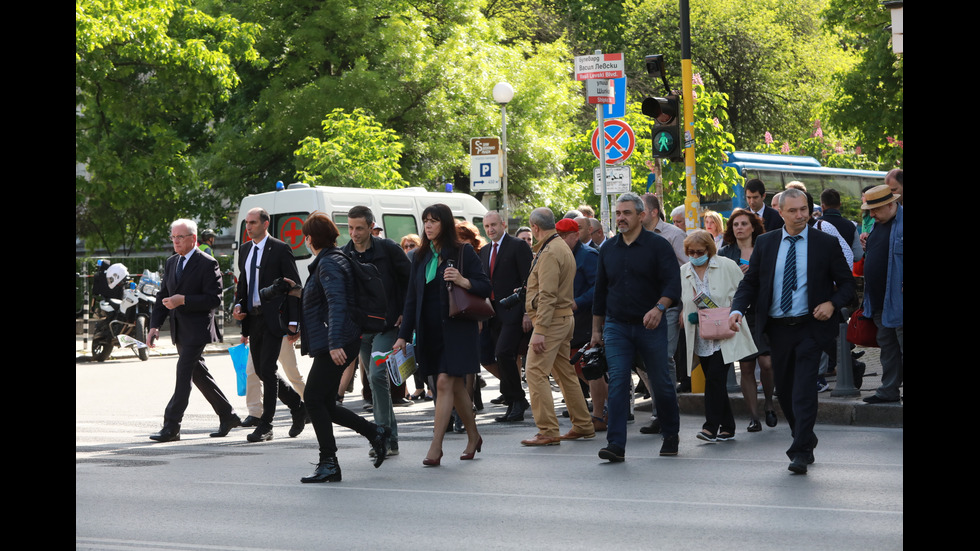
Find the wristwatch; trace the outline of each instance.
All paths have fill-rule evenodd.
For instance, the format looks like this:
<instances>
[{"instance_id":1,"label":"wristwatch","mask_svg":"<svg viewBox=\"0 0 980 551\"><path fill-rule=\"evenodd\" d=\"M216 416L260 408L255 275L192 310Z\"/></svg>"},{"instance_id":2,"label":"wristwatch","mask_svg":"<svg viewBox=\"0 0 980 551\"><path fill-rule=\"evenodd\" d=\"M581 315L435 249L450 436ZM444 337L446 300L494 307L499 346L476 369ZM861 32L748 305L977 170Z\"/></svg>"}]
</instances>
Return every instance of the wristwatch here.
<instances>
[{"instance_id":1,"label":"wristwatch","mask_svg":"<svg viewBox=\"0 0 980 551\"><path fill-rule=\"evenodd\" d=\"M660 310L662 313L666 311L666 307L661 303L657 302L655 306L656 306L656 308Z\"/></svg>"}]
</instances>

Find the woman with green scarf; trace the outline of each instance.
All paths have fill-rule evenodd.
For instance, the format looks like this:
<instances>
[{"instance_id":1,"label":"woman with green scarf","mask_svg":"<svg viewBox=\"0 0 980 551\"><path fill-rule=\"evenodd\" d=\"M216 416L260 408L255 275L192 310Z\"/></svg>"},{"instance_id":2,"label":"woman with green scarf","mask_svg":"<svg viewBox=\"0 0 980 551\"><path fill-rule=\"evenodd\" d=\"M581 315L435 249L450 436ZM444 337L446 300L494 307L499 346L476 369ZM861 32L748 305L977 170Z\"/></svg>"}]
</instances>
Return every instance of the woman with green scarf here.
<instances>
[{"instance_id":1,"label":"woman with green scarf","mask_svg":"<svg viewBox=\"0 0 980 551\"><path fill-rule=\"evenodd\" d=\"M414 257L401 328L393 349L400 351L415 333L415 351L419 372L436 380L434 436L422 465L439 466L443 455L442 443L454 405L462 420L469 440L460 460L472 459L482 449L482 440L477 429L471 400L465 386L465 375L479 373L479 327L476 321L450 318L448 312L449 302L447 284L452 283L479 297L490 297L491 283L482 268L481 261L470 244L460 242L451 209L442 203L426 207L422 214L424 233L421 244Z\"/></svg>"}]
</instances>

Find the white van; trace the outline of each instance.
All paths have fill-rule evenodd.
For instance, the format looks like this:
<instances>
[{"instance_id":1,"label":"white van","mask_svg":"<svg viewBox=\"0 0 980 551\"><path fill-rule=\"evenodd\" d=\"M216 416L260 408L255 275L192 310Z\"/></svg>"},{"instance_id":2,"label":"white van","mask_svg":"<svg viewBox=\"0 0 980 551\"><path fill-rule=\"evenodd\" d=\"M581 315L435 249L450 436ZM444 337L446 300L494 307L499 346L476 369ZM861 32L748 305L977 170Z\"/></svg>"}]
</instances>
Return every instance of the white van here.
<instances>
[{"instance_id":1,"label":"white van","mask_svg":"<svg viewBox=\"0 0 980 551\"><path fill-rule=\"evenodd\" d=\"M305 279L308 273L307 267L312 260L312 253L303 245L302 224L312 212L319 211L328 215L340 231L337 246L343 246L348 242L347 213L353 206L364 205L370 208L384 231L383 235L397 242L404 236L412 233L422 235L421 214L426 207L440 202L449 206L456 218L469 221L482 230L482 221L487 208L473 197L463 193L431 192L419 187L390 190L313 186L303 183L294 183L282 190L251 195L242 198L237 219L238 239L235 248L234 271L238 272L238 243L243 244L248 241L244 221L248 211L258 206L267 210L271 218L269 233L292 247L300 277Z\"/></svg>"}]
</instances>

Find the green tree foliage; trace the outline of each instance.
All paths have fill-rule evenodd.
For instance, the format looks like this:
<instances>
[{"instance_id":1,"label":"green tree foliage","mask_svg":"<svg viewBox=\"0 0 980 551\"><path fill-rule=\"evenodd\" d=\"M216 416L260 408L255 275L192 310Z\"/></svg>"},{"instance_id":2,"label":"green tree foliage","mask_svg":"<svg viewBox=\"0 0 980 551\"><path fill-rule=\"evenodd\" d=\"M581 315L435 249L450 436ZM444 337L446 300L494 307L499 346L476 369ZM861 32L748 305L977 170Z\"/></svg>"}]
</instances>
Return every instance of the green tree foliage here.
<instances>
[{"instance_id":1,"label":"green tree foliage","mask_svg":"<svg viewBox=\"0 0 980 551\"><path fill-rule=\"evenodd\" d=\"M327 2L309 0L281 3L254 0L219 7L266 28L258 47L270 65L246 76L262 84L241 88L218 129L221 151L206 168L231 199L265 188L272 182L298 172L293 152L304 137L318 135L323 117L339 108L348 113L360 107L384 128L397 132L403 145L399 172L406 182L435 189L443 182L454 182L458 191L468 191L469 138L499 134L500 113L490 94L495 83L507 79L518 92L508 107L508 134L511 192L518 198L558 177L564 138L572 134L570 118L579 104L575 94L579 85L566 77L571 63L562 41L534 45L519 40L506 45L498 21L488 21L472 3L458 0Z\"/></svg>"},{"instance_id":2,"label":"green tree foliage","mask_svg":"<svg viewBox=\"0 0 980 551\"><path fill-rule=\"evenodd\" d=\"M235 64L257 62L257 53L253 48L256 26L241 24L229 16L213 17L192 8L188 2L173 0L76 0L76 161L84 171L76 171L76 235L85 238L90 249L100 246L112 252L121 248L124 255L139 249L144 240L162 241L169 230L168 222L182 216L205 215L216 208L209 183L200 180L193 168L194 156L206 150L215 106L229 97L230 92L239 82Z\"/></svg>"},{"instance_id":3,"label":"green tree foliage","mask_svg":"<svg viewBox=\"0 0 980 551\"><path fill-rule=\"evenodd\" d=\"M764 143L756 147L755 151L764 153L809 156L814 157L824 167L870 170L876 170L880 168L879 163L863 152L861 146L855 146L853 135L839 136L825 133L818 118L813 124L813 131L809 136L792 142L786 141L780 145L774 140L769 132L765 134Z\"/></svg>"},{"instance_id":4,"label":"green tree foliage","mask_svg":"<svg viewBox=\"0 0 980 551\"><path fill-rule=\"evenodd\" d=\"M881 156L886 169L901 165L903 154L903 57L892 52L890 31L885 28L890 24L890 11L876 0L830 0L824 13L827 28L839 37L841 46L858 54L861 60L849 70L840 72L835 78L837 89L832 101L828 102L829 121L843 131L857 132L857 141L869 154Z\"/></svg>"},{"instance_id":5,"label":"green tree foliage","mask_svg":"<svg viewBox=\"0 0 980 551\"><path fill-rule=\"evenodd\" d=\"M707 87L728 96L729 127L740 150L757 143L766 130L800 136L819 112L820 106L832 95L831 76L839 70L849 68L853 62L822 29L819 14L827 0L805 3L788 0L758 0L750 2L731 2L727 0L691 0L690 5L692 64L695 72L700 72ZM680 41L678 4L676 0L629 0L629 19L626 32L627 58L633 75L646 75L642 56L655 53L664 54L672 87L680 87ZM642 94L661 93L659 83L647 78L632 78L629 85Z\"/></svg>"},{"instance_id":6,"label":"green tree foliage","mask_svg":"<svg viewBox=\"0 0 980 551\"><path fill-rule=\"evenodd\" d=\"M384 128L361 109L355 109L351 114L337 108L322 123L324 139L311 136L304 138L295 153L299 160L299 178L312 185L330 185L379 189L398 189L408 185L399 173L399 159L403 146L395 132Z\"/></svg>"}]
</instances>

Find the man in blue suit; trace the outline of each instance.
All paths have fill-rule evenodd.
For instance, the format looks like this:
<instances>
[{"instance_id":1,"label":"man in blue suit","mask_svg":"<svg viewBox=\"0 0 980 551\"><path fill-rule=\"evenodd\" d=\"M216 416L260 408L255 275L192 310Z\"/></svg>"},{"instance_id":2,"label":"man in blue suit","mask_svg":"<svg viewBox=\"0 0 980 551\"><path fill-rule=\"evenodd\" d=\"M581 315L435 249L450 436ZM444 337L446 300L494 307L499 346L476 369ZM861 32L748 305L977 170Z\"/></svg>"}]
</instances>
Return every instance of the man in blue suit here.
<instances>
[{"instance_id":1,"label":"man in blue suit","mask_svg":"<svg viewBox=\"0 0 980 551\"><path fill-rule=\"evenodd\" d=\"M241 421L209 372L203 358L205 345L222 340L214 320L214 309L220 305L221 275L218 263L215 259L197 248L197 224L191 220L179 219L171 224L171 238L176 254L167 259L160 291L156 297L157 303L153 309L147 341L152 346L165 319L169 317L171 336L178 350L177 375L174 394L166 408L164 425L161 431L149 438L159 442L180 440L180 427L183 415L188 403L192 382L203 394L220 418L220 428L211 437L223 437L233 428L241 425Z\"/></svg>"},{"instance_id":2,"label":"man in blue suit","mask_svg":"<svg viewBox=\"0 0 980 551\"><path fill-rule=\"evenodd\" d=\"M814 462L813 449L818 443L813 430L817 411L817 374L822 350L832 354L841 316L840 309L854 298L854 280L837 240L821 231L810 231L807 223L810 213L806 195L797 189L786 189L779 197L780 212L785 224L781 230L768 232L759 237L750 260L749 268L732 301L730 327L736 332L743 313L751 303L756 307L756 326L751 330L767 332L771 345L775 379L779 402L792 430L793 442L787 452L791 460L789 471L805 475L808 465Z\"/></svg>"}]
</instances>

